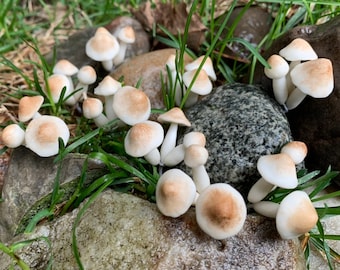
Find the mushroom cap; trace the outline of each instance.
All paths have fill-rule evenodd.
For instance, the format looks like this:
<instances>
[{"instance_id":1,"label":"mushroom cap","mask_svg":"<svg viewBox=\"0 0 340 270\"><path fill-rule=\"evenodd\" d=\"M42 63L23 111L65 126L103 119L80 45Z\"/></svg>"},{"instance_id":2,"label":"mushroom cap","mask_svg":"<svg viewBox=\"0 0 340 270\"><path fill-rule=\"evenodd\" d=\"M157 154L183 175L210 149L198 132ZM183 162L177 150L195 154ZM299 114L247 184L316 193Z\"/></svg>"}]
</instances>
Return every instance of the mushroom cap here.
<instances>
[{"instance_id":1,"label":"mushroom cap","mask_svg":"<svg viewBox=\"0 0 340 270\"><path fill-rule=\"evenodd\" d=\"M200 70L198 75L195 80L191 88L190 91L199 95L206 95L210 93L211 92L213 87L211 82L205 70L203 69L201 70ZM189 87L198 69L195 69L184 72L183 77L183 81L186 87Z\"/></svg>"},{"instance_id":2,"label":"mushroom cap","mask_svg":"<svg viewBox=\"0 0 340 270\"><path fill-rule=\"evenodd\" d=\"M24 142L25 135L25 131L17 124L10 124L4 128L1 135L1 139L4 145L10 148L15 148L23 144Z\"/></svg>"},{"instance_id":3,"label":"mushroom cap","mask_svg":"<svg viewBox=\"0 0 340 270\"><path fill-rule=\"evenodd\" d=\"M56 74L63 74L67 76L72 76L76 74L79 70L77 67L68 60L66 59L62 59L58 61L53 68L53 73Z\"/></svg>"},{"instance_id":4,"label":"mushroom cap","mask_svg":"<svg viewBox=\"0 0 340 270\"><path fill-rule=\"evenodd\" d=\"M174 107L168 111L158 116L157 120L162 123L174 123L182 126L186 126L190 127L191 125L190 121L187 118L182 110L178 107Z\"/></svg>"},{"instance_id":5,"label":"mushroom cap","mask_svg":"<svg viewBox=\"0 0 340 270\"><path fill-rule=\"evenodd\" d=\"M142 122L148 119L151 113L151 104L149 99L147 95L141 90L131 86L122 86L115 94L113 100L113 108L118 118L128 125L133 125L137 123Z\"/></svg>"},{"instance_id":6,"label":"mushroom cap","mask_svg":"<svg viewBox=\"0 0 340 270\"><path fill-rule=\"evenodd\" d=\"M114 95L118 90L118 89L122 87L122 84L109 75L108 75L103 78L103 79L98 85L98 86L94 88L94 94L103 96L107 96Z\"/></svg>"},{"instance_id":7,"label":"mushroom cap","mask_svg":"<svg viewBox=\"0 0 340 270\"><path fill-rule=\"evenodd\" d=\"M118 29L117 30L114 35L115 36L121 41L125 43L129 43L130 44L135 42L135 37L136 39L135 32L132 26L128 25Z\"/></svg>"},{"instance_id":8,"label":"mushroom cap","mask_svg":"<svg viewBox=\"0 0 340 270\"><path fill-rule=\"evenodd\" d=\"M62 91L64 87L66 87L66 91L64 97L68 96L73 90L70 81L66 75L62 74L52 74L52 75L48 77L47 81L48 87L49 88L52 99L55 103L58 102Z\"/></svg>"},{"instance_id":9,"label":"mushroom cap","mask_svg":"<svg viewBox=\"0 0 340 270\"><path fill-rule=\"evenodd\" d=\"M163 215L173 217L175 218L180 216L186 212L190 207L193 203L196 197L196 189L193 181L190 176L189 176L180 169L170 169L161 175L157 183L156 190L156 203L158 208Z\"/></svg>"},{"instance_id":10,"label":"mushroom cap","mask_svg":"<svg viewBox=\"0 0 340 270\"><path fill-rule=\"evenodd\" d=\"M330 95L333 90L334 86L333 70L332 63L329 59L323 58L319 58L319 59L308 61L297 65L291 70L290 74L293 84L302 91L302 92L315 98L324 98Z\"/></svg>"},{"instance_id":11,"label":"mushroom cap","mask_svg":"<svg viewBox=\"0 0 340 270\"><path fill-rule=\"evenodd\" d=\"M318 58L318 57L311 45L305 40L301 38L297 38L290 42L286 47L285 47L279 51L279 55L280 55L289 61L301 61L314 60Z\"/></svg>"},{"instance_id":12,"label":"mushroom cap","mask_svg":"<svg viewBox=\"0 0 340 270\"><path fill-rule=\"evenodd\" d=\"M281 153L285 153L289 155L293 160L295 164L299 164L300 163L304 160L306 156L308 151L307 146L304 142L300 141L291 141L284 145L281 149Z\"/></svg>"},{"instance_id":13,"label":"mushroom cap","mask_svg":"<svg viewBox=\"0 0 340 270\"><path fill-rule=\"evenodd\" d=\"M281 202L277 212L276 219L276 225L278 232L283 239L290 239L295 238L311 230L316 224L318 220L318 215L309 197L305 192L300 190L296 190L287 195Z\"/></svg>"},{"instance_id":14,"label":"mushroom cap","mask_svg":"<svg viewBox=\"0 0 340 270\"><path fill-rule=\"evenodd\" d=\"M97 78L97 75L95 70L92 66L88 65L84 65L86 66L81 67L78 72L77 75L78 80L82 83L88 85L89 85L95 82Z\"/></svg>"},{"instance_id":15,"label":"mushroom cap","mask_svg":"<svg viewBox=\"0 0 340 270\"><path fill-rule=\"evenodd\" d=\"M284 188L291 189L296 187L298 183L296 172L295 162L290 158L290 156L284 153L280 153L278 154L272 154L261 156L258 160L257 164L257 168L261 176L268 182L276 186Z\"/></svg>"},{"instance_id":16,"label":"mushroom cap","mask_svg":"<svg viewBox=\"0 0 340 270\"><path fill-rule=\"evenodd\" d=\"M214 69L212 61L210 57L207 57L205 62L202 67L203 70L205 70L209 78L214 81L217 79ZM203 55L193 61L189 63L185 66L185 70L190 71L188 70L193 70L198 69L202 62L205 56Z\"/></svg>"},{"instance_id":17,"label":"mushroom cap","mask_svg":"<svg viewBox=\"0 0 340 270\"><path fill-rule=\"evenodd\" d=\"M28 121L33 118L34 114L38 112L40 108L44 101L44 97L40 95L36 95L38 96L26 96L21 98L19 102L18 111L18 117L20 122L24 122Z\"/></svg>"},{"instance_id":18,"label":"mushroom cap","mask_svg":"<svg viewBox=\"0 0 340 270\"><path fill-rule=\"evenodd\" d=\"M109 32L103 27L99 27L96 32L95 35L88 40L85 47L86 55L92 59L96 61L104 61L111 60L118 54L119 50L119 44L116 38Z\"/></svg>"},{"instance_id":19,"label":"mushroom cap","mask_svg":"<svg viewBox=\"0 0 340 270\"><path fill-rule=\"evenodd\" d=\"M103 104L101 100L97 98L88 97L90 98L86 98L83 102L82 109L83 107L83 114L85 118L89 119L93 119L98 117L103 111Z\"/></svg>"},{"instance_id":20,"label":"mushroom cap","mask_svg":"<svg viewBox=\"0 0 340 270\"><path fill-rule=\"evenodd\" d=\"M30 149L37 154L42 157L47 157L52 156L57 154L59 150L59 143L58 138L61 137L65 145L66 145L69 139L70 134L69 130L67 126L63 120L55 116L43 115L32 120L27 126L25 136L25 146Z\"/></svg>"},{"instance_id":21,"label":"mushroom cap","mask_svg":"<svg viewBox=\"0 0 340 270\"><path fill-rule=\"evenodd\" d=\"M264 68L264 72L267 77L271 79L276 79L281 78L287 75L289 71L289 65L286 60L279 55L275 54L269 57L267 61L271 68Z\"/></svg>"},{"instance_id":22,"label":"mushroom cap","mask_svg":"<svg viewBox=\"0 0 340 270\"><path fill-rule=\"evenodd\" d=\"M201 132L193 131L188 133L183 136L183 143L184 147L187 147L193 144L201 145L201 146L205 147L206 143L206 138L204 134Z\"/></svg>"},{"instance_id":23,"label":"mushroom cap","mask_svg":"<svg viewBox=\"0 0 340 270\"><path fill-rule=\"evenodd\" d=\"M158 147L163 142L164 136L164 131L162 126L158 123L154 121L147 120L136 124L130 128L124 140L124 145L126 153L134 157L140 157L144 156L154 149Z\"/></svg>"},{"instance_id":24,"label":"mushroom cap","mask_svg":"<svg viewBox=\"0 0 340 270\"><path fill-rule=\"evenodd\" d=\"M246 219L247 211L245 202L241 194L234 188L228 184L224 183L215 183L217 184L212 184L202 191L196 201L196 218L198 224L203 231L215 239L224 239L238 233L242 228Z\"/></svg>"},{"instance_id":25,"label":"mushroom cap","mask_svg":"<svg viewBox=\"0 0 340 270\"><path fill-rule=\"evenodd\" d=\"M194 144L192 144L185 149L184 162L187 166L192 168L197 167L201 165L203 165L207 162L209 154L206 148L200 145Z\"/></svg>"}]
</instances>

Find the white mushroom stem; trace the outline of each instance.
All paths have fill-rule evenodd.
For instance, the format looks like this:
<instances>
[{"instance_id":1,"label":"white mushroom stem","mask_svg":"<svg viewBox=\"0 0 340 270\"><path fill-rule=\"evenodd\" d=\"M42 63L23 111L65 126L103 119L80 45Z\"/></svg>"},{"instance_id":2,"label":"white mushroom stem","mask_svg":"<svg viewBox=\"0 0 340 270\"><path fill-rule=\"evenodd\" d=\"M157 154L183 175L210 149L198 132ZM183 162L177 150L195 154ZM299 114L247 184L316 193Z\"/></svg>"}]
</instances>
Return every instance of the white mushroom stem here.
<instances>
[{"instance_id":1,"label":"white mushroom stem","mask_svg":"<svg viewBox=\"0 0 340 270\"><path fill-rule=\"evenodd\" d=\"M104 107L106 117L111 121L112 120L118 118L115 112L114 113L113 104L114 95L109 95L111 96L105 96L105 100Z\"/></svg>"},{"instance_id":2,"label":"white mushroom stem","mask_svg":"<svg viewBox=\"0 0 340 270\"><path fill-rule=\"evenodd\" d=\"M165 156L163 161L163 165L170 167L176 166L177 165L184 160L185 152L185 147L183 144L179 144L173 149Z\"/></svg>"},{"instance_id":3,"label":"white mushroom stem","mask_svg":"<svg viewBox=\"0 0 340 270\"><path fill-rule=\"evenodd\" d=\"M106 71L111 71L113 68L113 62L110 58L110 60L101 61L101 63L103 67Z\"/></svg>"},{"instance_id":4,"label":"white mushroom stem","mask_svg":"<svg viewBox=\"0 0 340 270\"><path fill-rule=\"evenodd\" d=\"M286 81L288 93L288 96L295 88L295 86L292 81L290 74L291 70L298 64L302 62L300 61L292 61L289 65L289 72L286 76Z\"/></svg>"},{"instance_id":5,"label":"white mushroom stem","mask_svg":"<svg viewBox=\"0 0 340 270\"><path fill-rule=\"evenodd\" d=\"M253 204L253 208L257 213L266 217L273 218L275 218L280 205L277 203L269 201L260 201Z\"/></svg>"},{"instance_id":6,"label":"white mushroom stem","mask_svg":"<svg viewBox=\"0 0 340 270\"><path fill-rule=\"evenodd\" d=\"M306 94L302 92L299 88L295 88L290 94L287 99L286 104L288 110L291 110L295 108L303 101L306 96Z\"/></svg>"},{"instance_id":7,"label":"white mushroom stem","mask_svg":"<svg viewBox=\"0 0 340 270\"><path fill-rule=\"evenodd\" d=\"M193 167L192 170L192 176L193 180L195 183L196 189L198 193L201 193L204 189L210 185L210 178L208 174L204 165L200 165L196 167Z\"/></svg>"},{"instance_id":8,"label":"white mushroom stem","mask_svg":"<svg viewBox=\"0 0 340 270\"><path fill-rule=\"evenodd\" d=\"M120 47L119 45L119 50L118 54L114 57L113 61L112 61L115 66L116 64L116 66L122 63L124 60L127 48L127 43L124 42L120 40L119 43Z\"/></svg>"},{"instance_id":9,"label":"white mushroom stem","mask_svg":"<svg viewBox=\"0 0 340 270\"><path fill-rule=\"evenodd\" d=\"M177 134L178 128L178 124L174 123L171 123L167 132L164 138L164 140L162 144L160 152L161 158L161 159L162 164L164 160L167 155L175 148L176 144Z\"/></svg>"},{"instance_id":10,"label":"white mushroom stem","mask_svg":"<svg viewBox=\"0 0 340 270\"><path fill-rule=\"evenodd\" d=\"M94 118L93 119L93 120L97 127L101 127L105 125L109 122L108 118L105 115L101 114L98 117Z\"/></svg>"},{"instance_id":11,"label":"white mushroom stem","mask_svg":"<svg viewBox=\"0 0 340 270\"><path fill-rule=\"evenodd\" d=\"M288 91L286 78L285 76L277 79L274 79L272 80L273 92L275 98L278 103L282 105L285 104L286 101L288 97Z\"/></svg>"},{"instance_id":12,"label":"white mushroom stem","mask_svg":"<svg viewBox=\"0 0 340 270\"><path fill-rule=\"evenodd\" d=\"M158 149L159 148L156 148L154 149L144 156L144 157L151 165L155 166L159 164L160 162L160 153Z\"/></svg>"},{"instance_id":13,"label":"white mushroom stem","mask_svg":"<svg viewBox=\"0 0 340 270\"><path fill-rule=\"evenodd\" d=\"M265 198L268 194L268 193L276 186L268 182L263 178L261 177L251 188L249 191L247 198L248 201L252 203L255 203L260 201Z\"/></svg>"}]
</instances>

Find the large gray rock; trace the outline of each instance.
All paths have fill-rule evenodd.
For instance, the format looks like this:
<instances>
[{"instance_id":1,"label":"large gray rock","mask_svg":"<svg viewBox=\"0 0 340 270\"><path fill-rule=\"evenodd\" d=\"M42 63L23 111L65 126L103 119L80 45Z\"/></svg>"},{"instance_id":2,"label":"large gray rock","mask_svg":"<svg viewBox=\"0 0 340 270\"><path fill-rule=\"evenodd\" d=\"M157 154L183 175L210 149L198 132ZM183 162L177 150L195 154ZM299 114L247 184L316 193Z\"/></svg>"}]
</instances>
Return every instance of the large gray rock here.
<instances>
[{"instance_id":1,"label":"large gray rock","mask_svg":"<svg viewBox=\"0 0 340 270\"><path fill-rule=\"evenodd\" d=\"M121 270L140 269L251 269L305 269L298 240L281 240L276 231L274 221L258 216L249 215L241 232L235 236L222 241L214 240L202 232L196 222L194 208L190 209L185 215L175 219L162 216L154 204L134 196L107 190L100 195L87 209L76 230L77 242L82 263L85 269L117 269ZM40 225L32 235L22 235L13 241L43 236L48 237L52 244L51 250L45 241L38 241L27 247L18 251L17 255L35 269L45 269L51 255L53 255L53 269L78 269L72 250L72 242L71 229L79 212L79 208L53 222ZM8 256L0 252L0 270L8 269L10 261Z\"/></svg>"},{"instance_id":2,"label":"large gray rock","mask_svg":"<svg viewBox=\"0 0 340 270\"><path fill-rule=\"evenodd\" d=\"M60 165L60 188L61 196L59 202L67 200L72 195L75 190L80 177L86 156L79 154L71 154L65 157L62 163L54 163L54 157L42 158L37 155L25 147L20 147L13 151L2 192L2 199L4 200L0 205L0 241L9 241L14 235L23 231L27 225L29 221L39 210L48 208L51 200L51 196L56 176ZM105 173L103 164L98 163L93 160L89 160L88 165L87 177L84 185L86 186L92 181Z\"/></svg>"},{"instance_id":3,"label":"large gray rock","mask_svg":"<svg viewBox=\"0 0 340 270\"><path fill-rule=\"evenodd\" d=\"M257 171L256 166L258 158L262 155L278 152L283 145L292 139L288 122L282 110L276 102L264 91L259 87L251 85L241 84L227 84L217 88L209 95L205 97L197 104L186 110L186 115L193 125L186 129L184 133L192 131L199 131L205 134L207 141L206 147L209 152L209 157L206 168L213 183L220 182L225 182L231 184L236 188L244 195L247 193L251 185L260 177Z\"/></svg>"}]
</instances>

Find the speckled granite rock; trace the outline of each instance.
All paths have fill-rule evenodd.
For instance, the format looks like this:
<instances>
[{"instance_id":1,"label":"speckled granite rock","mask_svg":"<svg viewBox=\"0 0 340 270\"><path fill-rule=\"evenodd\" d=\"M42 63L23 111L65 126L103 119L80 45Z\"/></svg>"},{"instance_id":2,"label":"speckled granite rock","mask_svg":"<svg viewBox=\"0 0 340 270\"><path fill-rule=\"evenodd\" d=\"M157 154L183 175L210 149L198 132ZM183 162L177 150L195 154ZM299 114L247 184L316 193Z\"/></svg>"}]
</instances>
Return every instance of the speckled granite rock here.
<instances>
[{"instance_id":1,"label":"speckled granite rock","mask_svg":"<svg viewBox=\"0 0 340 270\"><path fill-rule=\"evenodd\" d=\"M279 238L273 221L262 217L249 215L246 220L243 230L237 235L222 241L214 240L201 231L196 222L194 209L192 208L184 215L175 219L162 216L154 204L131 195L118 193L108 189L94 201L86 211L76 231L78 248L84 269L117 269L121 270L140 269L155 269L159 270L178 269L264 269L268 270L305 269L299 242L295 240L284 241ZM34 265L34 269L45 269L52 252L53 255L53 269L79 269L75 261L72 250L71 228L79 211L76 210L50 223L39 225L33 234L17 237L15 241L42 236L48 237L52 244L51 251L45 241L36 242L30 246L17 251L18 255L30 265ZM9 257L0 252L0 270L8 269L9 263Z\"/></svg>"},{"instance_id":2,"label":"speckled granite rock","mask_svg":"<svg viewBox=\"0 0 340 270\"><path fill-rule=\"evenodd\" d=\"M303 141L307 144L309 151L305 164L309 170L326 170L330 164L334 170L340 170L340 105L339 107L340 97L340 16L337 16L328 22L320 25L309 25L297 27L288 32L276 40L271 47L265 53L264 57L267 58L271 55L278 52L282 47L286 46L289 42L298 37L302 38L308 41L316 52L318 56L330 59L332 61L334 77L334 88L333 92L329 97L322 99L316 99L308 97L295 109L290 111L287 115L291 128L293 137L297 140ZM254 82L261 83L271 94L271 81L263 75L263 67L258 67ZM340 176L336 178L340 184Z\"/></svg>"},{"instance_id":3,"label":"speckled granite rock","mask_svg":"<svg viewBox=\"0 0 340 270\"><path fill-rule=\"evenodd\" d=\"M256 167L257 160L262 155L278 152L281 146L292 139L288 122L282 110L274 100L269 97L267 93L257 86L242 84L228 84L214 89L212 93L204 98L194 106L186 110L186 114L188 118L192 123L192 127L185 130L184 133L191 131L199 131L205 134L207 141L206 147L209 152L209 158L206 167L212 182L224 182L232 184L235 187L244 195L247 193L250 187L259 177Z\"/></svg>"},{"instance_id":4,"label":"speckled granite rock","mask_svg":"<svg viewBox=\"0 0 340 270\"><path fill-rule=\"evenodd\" d=\"M15 148L12 154L9 168L6 175L1 197L5 200L0 203L0 241L7 241L12 238L15 234L24 230L30 218L34 216L40 209L47 208L51 199L51 194L59 165L53 162L54 157L46 158L41 158L31 151L24 147ZM79 179L86 156L79 154L69 154L63 161L60 172L60 191L64 193L60 200L66 200L74 191L77 185L77 180ZM90 160L88 164L88 170L87 179L85 185L87 185L92 181L105 173L104 165Z\"/></svg>"}]
</instances>

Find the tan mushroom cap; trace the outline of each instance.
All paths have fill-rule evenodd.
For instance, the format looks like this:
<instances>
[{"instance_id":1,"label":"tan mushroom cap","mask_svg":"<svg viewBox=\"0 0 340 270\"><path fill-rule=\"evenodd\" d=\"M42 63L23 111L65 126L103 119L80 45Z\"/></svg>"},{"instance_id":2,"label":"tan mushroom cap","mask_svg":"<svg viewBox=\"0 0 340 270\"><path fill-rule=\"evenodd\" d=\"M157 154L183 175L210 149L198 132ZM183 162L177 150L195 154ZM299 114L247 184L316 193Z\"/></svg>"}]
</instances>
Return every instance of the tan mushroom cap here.
<instances>
[{"instance_id":1,"label":"tan mushroom cap","mask_svg":"<svg viewBox=\"0 0 340 270\"><path fill-rule=\"evenodd\" d=\"M58 61L53 68L53 73L58 74L63 74L67 76L72 76L76 74L79 70L77 67L68 60L66 59L62 59Z\"/></svg>"},{"instance_id":2,"label":"tan mushroom cap","mask_svg":"<svg viewBox=\"0 0 340 270\"><path fill-rule=\"evenodd\" d=\"M104 61L111 60L118 54L119 50L119 44L116 38L107 30L103 27L99 27L96 32L94 36L87 41L85 48L86 54L92 59L96 61Z\"/></svg>"},{"instance_id":3,"label":"tan mushroom cap","mask_svg":"<svg viewBox=\"0 0 340 270\"><path fill-rule=\"evenodd\" d=\"M73 90L70 81L66 75L62 74L54 74L50 76L49 76L47 80L48 88L49 88L52 99L54 102L58 102L61 95L61 93L64 87L66 87L66 91L64 97L68 96Z\"/></svg>"},{"instance_id":4,"label":"tan mushroom cap","mask_svg":"<svg viewBox=\"0 0 340 270\"><path fill-rule=\"evenodd\" d=\"M28 121L33 118L34 115L38 112L42 105L45 97L38 95L36 96L26 96L21 98L19 102L18 111L18 117L20 122L24 122Z\"/></svg>"},{"instance_id":5,"label":"tan mushroom cap","mask_svg":"<svg viewBox=\"0 0 340 270\"><path fill-rule=\"evenodd\" d=\"M157 183L156 190L156 203L159 210L163 215L172 217L176 218L184 214L190 207L194 203L196 196L196 189L191 177L179 169L170 169L161 175Z\"/></svg>"},{"instance_id":6,"label":"tan mushroom cap","mask_svg":"<svg viewBox=\"0 0 340 270\"><path fill-rule=\"evenodd\" d=\"M89 85L95 82L97 78L96 70L91 66L90 65L86 65L82 67L81 67L78 72L77 75L79 81L84 84Z\"/></svg>"},{"instance_id":7,"label":"tan mushroom cap","mask_svg":"<svg viewBox=\"0 0 340 270\"><path fill-rule=\"evenodd\" d=\"M70 134L69 130L67 126L63 120L55 116L43 115L34 119L27 125L25 136L25 146L30 149L37 154L42 157L47 157L52 156L57 154L59 150L59 143L58 138L61 137L65 145L66 145L69 139Z\"/></svg>"},{"instance_id":8,"label":"tan mushroom cap","mask_svg":"<svg viewBox=\"0 0 340 270\"><path fill-rule=\"evenodd\" d=\"M128 25L126 26L121 28L116 31L114 35L121 41L127 43L134 43L135 41L136 35L135 37L135 32L132 26Z\"/></svg>"},{"instance_id":9,"label":"tan mushroom cap","mask_svg":"<svg viewBox=\"0 0 340 270\"><path fill-rule=\"evenodd\" d=\"M206 138L204 134L201 132L193 131L188 133L183 136L183 143L184 147L187 147L193 144L201 145L201 146L205 147L206 143Z\"/></svg>"},{"instance_id":10,"label":"tan mushroom cap","mask_svg":"<svg viewBox=\"0 0 340 270\"><path fill-rule=\"evenodd\" d=\"M198 75L195 80L190 90L194 93L200 95L208 95L212 90L213 86L205 70L201 69L203 70L200 70ZM191 70L184 72L183 77L183 81L186 87L189 87L191 83L194 78L197 71L197 69L193 69L195 70Z\"/></svg>"},{"instance_id":11,"label":"tan mushroom cap","mask_svg":"<svg viewBox=\"0 0 340 270\"><path fill-rule=\"evenodd\" d=\"M304 93L311 96L315 98L324 98L330 95L333 90L334 86L334 82L332 62L328 59L324 58L320 58L318 59L304 62L295 66L290 73L293 84Z\"/></svg>"},{"instance_id":12,"label":"tan mushroom cap","mask_svg":"<svg viewBox=\"0 0 340 270\"><path fill-rule=\"evenodd\" d=\"M136 124L130 128L125 138L124 143L125 150L128 155L135 157L140 157L144 156L154 149L158 147L162 143L164 136L164 131L162 126L158 123L153 121L148 120Z\"/></svg>"},{"instance_id":13,"label":"tan mushroom cap","mask_svg":"<svg viewBox=\"0 0 340 270\"><path fill-rule=\"evenodd\" d=\"M307 155L308 149L307 150L307 146L304 142L300 141L291 141L283 146L281 149L281 153L285 153L289 155L293 160L295 164L299 164L300 163L304 160Z\"/></svg>"},{"instance_id":14,"label":"tan mushroom cap","mask_svg":"<svg viewBox=\"0 0 340 270\"><path fill-rule=\"evenodd\" d=\"M234 188L228 184L222 183L217 183L211 185L204 189L197 199L196 202L196 217L198 224L203 231L215 239L221 240L236 234L243 228L247 213L246 204L241 194Z\"/></svg>"},{"instance_id":15,"label":"tan mushroom cap","mask_svg":"<svg viewBox=\"0 0 340 270\"><path fill-rule=\"evenodd\" d=\"M200 145L196 144L192 144L185 149L184 162L187 166L193 168L198 166L203 165L207 162L209 154L206 148Z\"/></svg>"},{"instance_id":16,"label":"tan mushroom cap","mask_svg":"<svg viewBox=\"0 0 340 270\"><path fill-rule=\"evenodd\" d=\"M314 60L318 58L318 57L311 45L305 40L301 38L296 38L290 43L285 47L279 51L279 54L287 60L290 61L301 61Z\"/></svg>"},{"instance_id":17,"label":"tan mushroom cap","mask_svg":"<svg viewBox=\"0 0 340 270\"><path fill-rule=\"evenodd\" d=\"M174 107L168 111L158 116L157 120L162 123L172 123L177 124L182 126L186 126L190 127L191 125L190 121L188 120L183 111L183 110L178 107Z\"/></svg>"},{"instance_id":18,"label":"tan mushroom cap","mask_svg":"<svg viewBox=\"0 0 340 270\"><path fill-rule=\"evenodd\" d=\"M114 95L113 102L113 108L118 118L128 125L133 125L137 123L142 122L148 119L151 113L151 104L149 99L147 95L141 90L131 86L124 86L118 90Z\"/></svg>"},{"instance_id":19,"label":"tan mushroom cap","mask_svg":"<svg viewBox=\"0 0 340 270\"><path fill-rule=\"evenodd\" d=\"M283 239L292 239L310 231L316 224L318 220L318 215L308 195L303 191L298 190L292 192L285 197L281 202L277 212L276 219L276 225L278 232Z\"/></svg>"},{"instance_id":20,"label":"tan mushroom cap","mask_svg":"<svg viewBox=\"0 0 340 270\"><path fill-rule=\"evenodd\" d=\"M122 84L109 75L108 75L103 78L103 79L98 85L98 86L94 88L94 94L104 96L114 95L118 90L118 89L122 87Z\"/></svg>"},{"instance_id":21,"label":"tan mushroom cap","mask_svg":"<svg viewBox=\"0 0 340 270\"><path fill-rule=\"evenodd\" d=\"M202 67L203 70L205 70L210 79L214 81L217 79L214 69L212 61L210 57L207 57L205 62ZM189 63L185 66L186 71L198 69L202 62L205 56L203 55L193 61Z\"/></svg>"},{"instance_id":22,"label":"tan mushroom cap","mask_svg":"<svg viewBox=\"0 0 340 270\"><path fill-rule=\"evenodd\" d=\"M88 119L92 119L98 117L103 111L103 104L101 100L97 98L88 97L83 102L82 108L83 106L83 113L84 117Z\"/></svg>"},{"instance_id":23,"label":"tan mushroom cap","mask_svg":"<svg viewBox=\"0 0 340 270\"><path fill-rule=\"evenodd\" d=\"M271 68L264 68L264 72L267 77L271 79L276 79L281 78L287 75L289 71L289 65L286 60L279 55L275 54L273 55L272 55L267 59L267 63L269 64Z\"/></svg>"},{"instance_id":24,"label":"tan mushroom cap","mask_svg":"<svg viewBox=\"0 0 340 270\"><path fill-rule=\"evenodd\" d=\"M6 146L10 148L15 148L23 144L24 142L25 135L25 131L17 124L11 124L7 126L2 130L1 137L2 143Z\"/></svg>"},{"instance_id":25,"label":"tan mushroom cap","mask_svg":"<svg viewBox=\"0 0 340 270\"><path fill-rule=\"evenodd\" d=\"M258 160L257 164L257 168L261 176L268 182L276 186L284 188L291 189L296 187L298 183L295 164L293 160L292 160L290 156L284 153L277 154L272 154L261 156Z\"/></svg>"}]
</instances>

